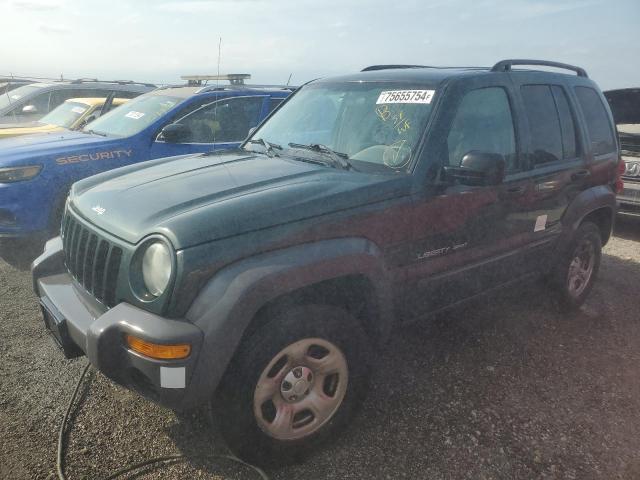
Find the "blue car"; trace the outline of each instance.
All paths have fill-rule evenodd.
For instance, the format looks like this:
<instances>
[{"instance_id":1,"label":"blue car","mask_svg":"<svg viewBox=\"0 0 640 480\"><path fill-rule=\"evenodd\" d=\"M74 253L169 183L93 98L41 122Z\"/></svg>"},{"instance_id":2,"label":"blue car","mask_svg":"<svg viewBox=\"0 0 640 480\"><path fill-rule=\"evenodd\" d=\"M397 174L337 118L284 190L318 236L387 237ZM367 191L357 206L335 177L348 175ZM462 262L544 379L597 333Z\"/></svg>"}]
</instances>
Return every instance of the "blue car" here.
<instances>
[{"instance_id":1,"label":"blue car","mask_svg":"<svg viewBox=\"0 0 640 480\"><path fill-rule=\"evenodd\" d=\"M294 90L288 87L250 86L235 82L228 86L193 86L163 87L138 97L104 115L81 130L52 134L31 135L0 140L0 238L18 238L40 234L50 236L57 233L64 204L70 185L77 180L108 170L152 159L234 148L246 137L250 129L256 126Z\"/></svg>"}]
</instances>

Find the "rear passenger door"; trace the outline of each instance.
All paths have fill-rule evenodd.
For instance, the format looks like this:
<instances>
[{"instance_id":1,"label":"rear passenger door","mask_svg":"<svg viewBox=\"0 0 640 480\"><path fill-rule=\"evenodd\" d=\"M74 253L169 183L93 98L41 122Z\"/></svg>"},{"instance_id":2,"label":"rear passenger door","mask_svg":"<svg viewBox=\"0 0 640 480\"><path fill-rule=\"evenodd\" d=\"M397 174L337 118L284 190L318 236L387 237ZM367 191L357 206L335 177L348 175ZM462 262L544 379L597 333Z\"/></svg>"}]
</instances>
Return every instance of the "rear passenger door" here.
<instances>
[{"instance_id":1,"label":"rear passenger door","mask_svg":"<svg viewBox=\"0 0 640 480\"><path fill-rule=\"evenodd\" d=\"M516 82L522 101L524 118L527 125L528 140L526 148L533 185L533 191L530 198L530 227L534 242L539 246L528 260L533 264L539 263L535 258L545 258L543 253L554 245L553 241L561 231L561 222L564 212L575 197L588 187L590 173L585 162L581 144L576 111L571 101L571 93L565 85L548 83L530 82L525 78Z\"/></svg>"}]
</instances>

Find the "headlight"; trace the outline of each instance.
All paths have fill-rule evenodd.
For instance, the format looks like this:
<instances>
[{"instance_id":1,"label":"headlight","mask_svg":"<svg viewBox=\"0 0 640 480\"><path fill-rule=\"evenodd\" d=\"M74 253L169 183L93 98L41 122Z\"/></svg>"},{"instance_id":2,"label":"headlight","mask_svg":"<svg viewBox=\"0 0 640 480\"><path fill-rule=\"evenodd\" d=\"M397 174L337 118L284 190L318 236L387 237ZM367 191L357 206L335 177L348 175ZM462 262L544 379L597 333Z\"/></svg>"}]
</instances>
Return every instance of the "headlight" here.
<instances>
[{"instance_id":1,"label":"headlight","mask_svg":"<svg viewBox=\"0 0 640 480\"><path fill-rule=\"evenodd\" d=\"M38 175L42 168L41 166L25 166L23 167L0 168L0 183L10 183L22 181L31 179Z\"/></svg>"},{"instance_id":2,"label":"headlight","mask_svg":"<svg viewBox=\"0 0 640 480\"><path fill-rule=\"evenodd\" d=\"M172 270L172 261L171 252L168 246L164 242L156 241L148 245L142 257L142 274L144 283L146 288L149 293L156 297L160 296L164 292L168 285L171 278Z\"/></svg>"}]
</instances>

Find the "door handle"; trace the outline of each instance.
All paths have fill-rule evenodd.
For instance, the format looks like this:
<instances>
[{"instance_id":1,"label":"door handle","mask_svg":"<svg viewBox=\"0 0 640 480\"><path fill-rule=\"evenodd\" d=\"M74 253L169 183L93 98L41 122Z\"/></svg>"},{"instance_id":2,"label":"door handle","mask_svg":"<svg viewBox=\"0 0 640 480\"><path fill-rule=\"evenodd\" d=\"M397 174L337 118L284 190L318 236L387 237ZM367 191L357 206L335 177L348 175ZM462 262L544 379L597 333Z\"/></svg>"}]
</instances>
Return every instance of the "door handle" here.
<instances>
[{"instance_id":1,"label":"door handle","mask_svg":"<svg viewBox=\"0 0 640 480\"><path fill-rule=\"evenodd\" d=\"M509 196L515 196L522 195L526 190L525 186L513 186L505 189L505 194Z\"/></svg>"},{"instance_id":2,"label":"door handle","mask_svg":"<svg viewBox=\"0 0 640 480\"><path fill-rule=\"evenodd\" d=\"M579 170L581 171L574 172L571 176L571 180L574 181L579 181L584 179L590 176L590 171L588 170Z\"/></svg>"}]
</instances>

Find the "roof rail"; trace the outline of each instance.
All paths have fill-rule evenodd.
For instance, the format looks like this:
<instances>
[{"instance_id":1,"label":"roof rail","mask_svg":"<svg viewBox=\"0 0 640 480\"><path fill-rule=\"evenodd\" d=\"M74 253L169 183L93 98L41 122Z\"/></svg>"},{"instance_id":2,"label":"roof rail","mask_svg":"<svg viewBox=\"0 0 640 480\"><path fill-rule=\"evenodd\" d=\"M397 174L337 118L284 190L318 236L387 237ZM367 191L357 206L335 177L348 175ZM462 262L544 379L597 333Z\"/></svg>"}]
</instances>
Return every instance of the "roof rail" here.
<instances>
[{"instance_id":1,"label":"roof rail","mask_svg":"<svg viewBox=\"0 0 640 480\"><path fill-rule=\"evenodd\" d=\"M492 72L507 72L512 70L512 66L517 65L525 65L544 66L570 70L576 72L579 77L589 77L583 68L563 63L550 61L526 59L508 59L497 62L491 69Z\"/></svg>"},{"instance_id":2,"label":"roof rail","mask_svg":"<svg viewBox=\"0 0 640 480\"><path fill-rule=\"evenodd\" d=\"M361 72L369 71L373 71L391 69L398 69L419 68L429 68L424 65L416 65L394 64L382 65L374 65L368 66L362 69Z\"/></svg>"},{"instance_id":3,"label":"roof rail","mask_svg":"<svg viewBox=\"0 0 640 480\"><path fill-rule=\"evenodd\" d=\"M70 82L71 84L92 83L108 83L122 85L140 85L150 87L156 87L156 85L150 83L131 81L133 80L100 80L96 78L78 78Z\"/></svg>"},{"instance_id":4,"label":"roof rail","mask_svg":"<svg viewBox=\"0 0 640 480\"><path fill-rule=\"evenodd\" d=\"M195 93L201 93L213 91L235 90L242 89L270 89L279 90L294 91L298 88L297 86L275 85L257 85L247 84L241 83L243 84L233 84L230 86L225 86L207 85L200 88ZM194 86L189 84L186 86Z\"/></svg>"}]
</instances>

